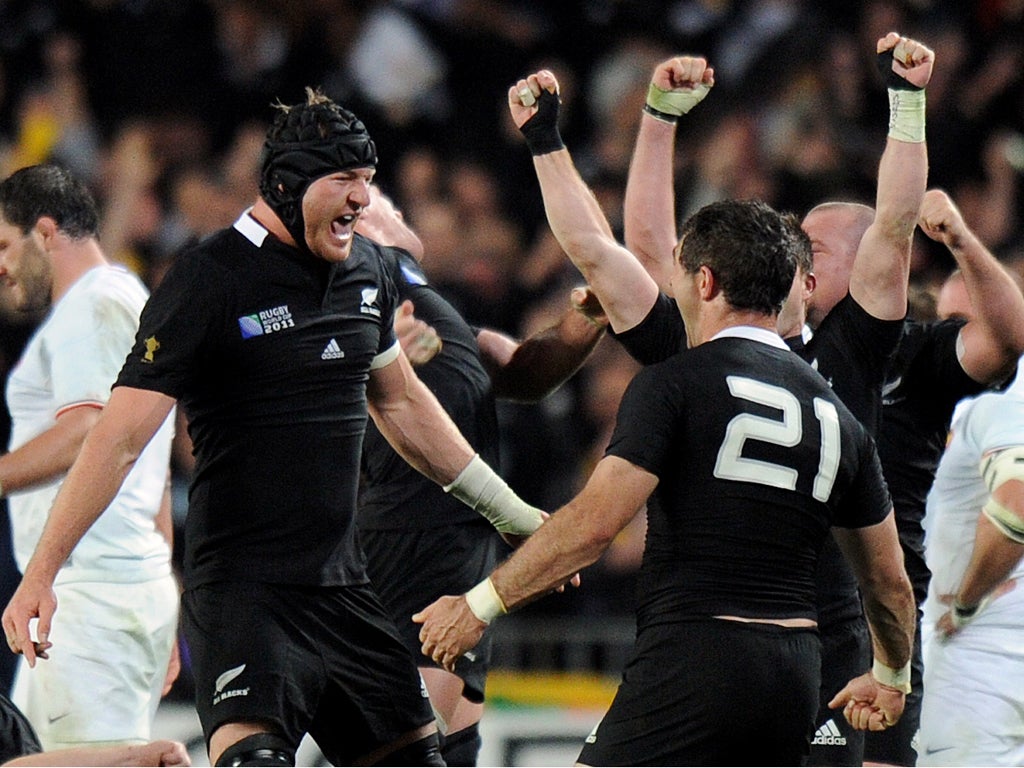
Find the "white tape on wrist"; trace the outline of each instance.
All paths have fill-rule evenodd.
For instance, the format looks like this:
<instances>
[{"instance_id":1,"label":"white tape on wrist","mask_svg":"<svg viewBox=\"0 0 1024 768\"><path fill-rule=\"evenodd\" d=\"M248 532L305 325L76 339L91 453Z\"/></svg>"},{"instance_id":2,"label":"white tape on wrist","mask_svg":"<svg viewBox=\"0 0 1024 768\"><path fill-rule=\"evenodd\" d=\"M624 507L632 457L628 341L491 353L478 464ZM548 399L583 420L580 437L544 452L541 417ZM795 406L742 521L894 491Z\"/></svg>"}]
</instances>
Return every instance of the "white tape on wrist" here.
<instances>
[{"instance_id":1,"label":"white tape on wrist","mask_svg":"<svg viewBox=\"0 0 1024 768\"><path fill-rule=\"evenodd\" d=\"M872 668L872 674L876 681L881 684L907 693L911 693L911 665L909 661L899 670L893 669L875 658Z\"/></svg>"},{"instance_id":2,"label":"white tape on wrist","mask_svg":"<svg viewBox=\"0 0 1024 768\"><path fill-rule=\"evenodd\" d=\"M507 609L497 592L490 578L488 577L468 591L465 595L466 602L472 613L482 622L489 624L496 618L507 613Z\"/></svg>"},{"instance_id":3,"label":"white tape on wrist","mask_svg":"<svg viewBox=\"0 0 1024 768\"><path fill-rule=\"evenodd\" d=\"M444 487L445 490L487 519L499 532L522 536L529 536L544 522L541 511L523 501L476 453L473 458L452 483Z\"/></svg>"},{"instance_id":4,"label":"white tape on wrist","mask_svg":"<svg viewBox=\"0 0 1024 768\"><path fill-rule=\"evenodd\" d=\"M709 85L702 83L697 84L694 88L683 90L665 90L658 87L652 82L649 87L646 104L656 112L668 116L680 116L686 114L702 101L711 89Z\"/></svg>"},{"instance_id":5,"label":"white tape on wrist","mask_svg":"<svg viewBox=\"0 0 1024 768\"><path fill-rule=\"evenodd\" d=\"M908 90L889 88L888 92L890 107L890 116L888 136L896 140L908 143L925 143L925 125L926 99L924 90Z\"/></svg>"}]
</instances>

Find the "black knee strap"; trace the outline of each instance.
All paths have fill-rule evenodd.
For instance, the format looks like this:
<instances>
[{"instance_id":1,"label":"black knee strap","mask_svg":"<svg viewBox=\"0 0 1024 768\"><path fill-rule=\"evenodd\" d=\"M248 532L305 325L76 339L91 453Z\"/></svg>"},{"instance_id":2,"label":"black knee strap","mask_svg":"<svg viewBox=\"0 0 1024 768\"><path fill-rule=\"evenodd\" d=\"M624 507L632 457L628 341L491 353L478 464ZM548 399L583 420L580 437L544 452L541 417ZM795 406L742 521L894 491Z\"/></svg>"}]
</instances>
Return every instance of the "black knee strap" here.
<instances>
[{"instance_id":1,"label":"black knee strap","mask_svg":"<svg viewBox=\"0 0 1024 768\"><path fill-rule=\"evenodd\" d=\"M264 732L251 735L242 739L229 747L222 753L216 762L215 766L295 766L296 749L288 741L278 734Z\"/></svg>"},{"instance_id":2,"label":"black knee strap","mask_svg":"<svg viewBox=\"0 0 1024 768\"><path fill-rule=\"evenodd\" d=\"M476 766L482 743L479 731L479 724L475 723L454 733L450 733L445 736L441 752L447 766Z\"/></svg>"}]
</instances>

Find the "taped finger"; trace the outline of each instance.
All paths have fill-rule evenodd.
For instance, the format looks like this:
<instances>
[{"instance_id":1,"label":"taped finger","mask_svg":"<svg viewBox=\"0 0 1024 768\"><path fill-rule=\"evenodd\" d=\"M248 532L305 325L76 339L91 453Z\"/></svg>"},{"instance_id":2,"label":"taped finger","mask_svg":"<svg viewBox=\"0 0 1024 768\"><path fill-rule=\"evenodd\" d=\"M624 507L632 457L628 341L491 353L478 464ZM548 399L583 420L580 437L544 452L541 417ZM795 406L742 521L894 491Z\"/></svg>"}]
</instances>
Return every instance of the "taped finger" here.
<instances>
[{"instance_id":1,"label":"taped finger","mask_svg":"<svg viewBox=\"0 0 1024 768\"><path fill-rule=\"evenodd\" d=\"M536 103L536 99L533 94L531 89L525 87L520 89L518 93L523 106L530 107Z\"/></svg>"},{"instance_id":2,"label":"taped finger","mask_svg":"<svg viewBox=\"0 0 1024 768\"><path fill-rule=\"evenodd\" d=\"M913 65L913 59L908 42L901 39L893 49L893 58L905 67L910 69Z\"/></svg>"}]
</instances>

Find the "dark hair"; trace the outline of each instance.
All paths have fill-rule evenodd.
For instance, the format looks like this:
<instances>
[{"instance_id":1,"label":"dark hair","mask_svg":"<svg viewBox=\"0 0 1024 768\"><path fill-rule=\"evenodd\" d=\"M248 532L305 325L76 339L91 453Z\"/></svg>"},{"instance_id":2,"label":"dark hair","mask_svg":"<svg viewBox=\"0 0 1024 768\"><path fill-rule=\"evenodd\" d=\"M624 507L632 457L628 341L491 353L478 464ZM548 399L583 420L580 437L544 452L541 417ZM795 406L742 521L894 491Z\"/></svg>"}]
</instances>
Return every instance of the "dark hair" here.
<instances>
[{"instance_id":1,"label":"dark hair","mask_svg":"<svg viewBox=\"0 0 1024 768\"><path fill-rule=\"evenodd\" d=\"M809 239L802 232L795 216L778 212L764 202L725 200L706 205L692 215L683 225L677 255L684 270L692 274L705 264L714 275L729 305L736 309L777 314L790 291L801 249L810 252Z\"/></svg>"},{"instance_id":2,"label":"dark hair","mask_svg":"<svg viewBox=\"0 0 1024 768\"><path fill-rule=\"evenodd\" d=\"M261 159L260 194L287 227L299 247L305 247L305 235L300 202L309 185L318 178L347 169L375 167L377 163L376 148L363 123L351 112L338 105L320 91L306 88L306 103L288 106L278 103L276 107L279 111L267 133Z\"/></svg>"},{"instance_id":3,"label":"dark hair","mask_svg":"<svg viewBox=\"0 0 1024 768\"><path fill-rule=\"evenodd\" d=\"M22 168L0 183L0 214L6 222L19 228L23 234L27 234L43 216L52 218L63 233L75 239L97 236L99 229L99 213L94 199L87 186L62 167L52 164L43 164Z\"/></svg>"}]
</instances>

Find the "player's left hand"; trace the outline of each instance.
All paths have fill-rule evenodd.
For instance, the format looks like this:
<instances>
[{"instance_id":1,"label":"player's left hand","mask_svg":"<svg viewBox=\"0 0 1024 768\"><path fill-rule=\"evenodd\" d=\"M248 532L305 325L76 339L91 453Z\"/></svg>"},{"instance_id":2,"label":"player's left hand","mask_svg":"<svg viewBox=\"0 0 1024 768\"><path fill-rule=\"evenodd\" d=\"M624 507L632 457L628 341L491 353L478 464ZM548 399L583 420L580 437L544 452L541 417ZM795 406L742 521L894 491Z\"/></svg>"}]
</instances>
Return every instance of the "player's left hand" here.
<instances>
[{"instance_id":1,"label":"player's left hand","mask_svg":"<svg viewBox=\"0 0 1024 768\"><path fill-rule=\"evenodd\" d=\"M904 711L906 695L900 690L881 684L868 672L851 680L847 684L827 705L832 709L843 708L844 717L854 729L860 730L881 731L896 724Z\"/></svg>"},{"instance_id":2,"label":"player's left hand","mask_svg":"<svg viewBox=\"0 0 1024 768\"><path fill-rule=\"evenodd\" d=\"M449 672L454 672L455 663L464 653L477 645L488 625L473 614L464 596L444 596L411 617L414 623L422 624L419 636L422 646L422 652Z\"/></svg>"}]
</instances>

